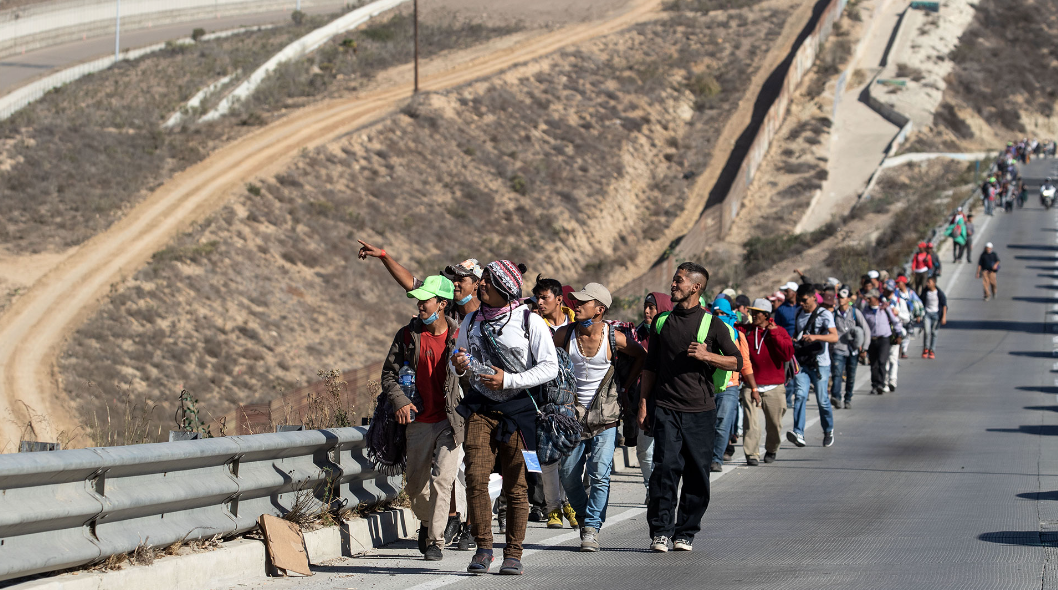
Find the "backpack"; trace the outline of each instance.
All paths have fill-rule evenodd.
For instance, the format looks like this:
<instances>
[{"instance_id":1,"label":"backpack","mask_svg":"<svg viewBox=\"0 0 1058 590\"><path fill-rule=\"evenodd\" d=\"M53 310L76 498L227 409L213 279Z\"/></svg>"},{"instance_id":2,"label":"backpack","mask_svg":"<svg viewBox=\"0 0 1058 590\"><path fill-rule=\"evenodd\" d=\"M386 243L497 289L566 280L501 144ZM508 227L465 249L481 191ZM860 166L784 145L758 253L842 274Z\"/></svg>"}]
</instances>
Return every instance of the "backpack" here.
<instances>
[{"instance_id":1,"label":"backpack","mask_svg":"<svg viewBox=\"0 0 1058 590\"><path fill-rule=\"evenodd\" d=\"M712 383L714 388L714 393L724 391L731 378L732 372L714 368L712 379ZM713 315L706 313L701 322L696 337L696 342L700 343L704 343L707 337ZM656 317L654 321L654 325L656 332L660 335L662 328L671 312L663 312ZM734 333L734 329L725 323L724 325L728 330L737 347L737 337Z\"/></svg>"},{"instance_id":2,"label":"backpack","mask_svg":"<svg viewBox=\"0 0 1058 590\"><path fill-rule=\"evenodd\" d=\"M818 368L818 357L824 350L825 344L821 342L813 342L805 343L798 338L794 342L794 350L795 358L800 366L811 369ZM812 329L822 307L817 307L810 315L801 334ZM795 316L794 324L796 327L796 319L804 312L799 310L797 316Z\"/></svg>"},{"instance_id":3,"label":"backpack","mask_svg":"<svg viewBox=\"0 0 1058 590\"><path fill-rule=\"evenodd\" d=\"M953 232L953 237L960 237L963 233L963 228L962 224L956 223Z\"/></svg>"}]
</instances>

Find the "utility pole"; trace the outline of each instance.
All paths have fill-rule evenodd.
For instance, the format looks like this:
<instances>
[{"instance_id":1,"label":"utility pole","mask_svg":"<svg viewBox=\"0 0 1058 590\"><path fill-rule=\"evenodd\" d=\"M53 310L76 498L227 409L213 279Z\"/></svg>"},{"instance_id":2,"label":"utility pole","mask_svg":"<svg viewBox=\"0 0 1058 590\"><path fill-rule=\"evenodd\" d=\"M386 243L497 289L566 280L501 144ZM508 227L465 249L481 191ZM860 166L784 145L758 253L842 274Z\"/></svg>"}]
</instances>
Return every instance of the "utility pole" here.
<instances>
[{"instance_id":1,"label":"utility pole","mask_svg":"<svg viewBox=\"0 0 1058 590\"><path fill-rule=\"evenodd\" d=\"M418 24L418 0L414 0L413 6L414 36L414 93L418 93L419 89L419 47Z\"/></svg>"},{"instance_id":2,"label":"utility pole","mask_svg":"<svg viewBox=\"0 0 1058 590\"><path fill-rule=\"evenodd\" d=\"M115 47L115 64L120 58L120 0L117 0L116 19Z\"/></svg>"}]
</instances>

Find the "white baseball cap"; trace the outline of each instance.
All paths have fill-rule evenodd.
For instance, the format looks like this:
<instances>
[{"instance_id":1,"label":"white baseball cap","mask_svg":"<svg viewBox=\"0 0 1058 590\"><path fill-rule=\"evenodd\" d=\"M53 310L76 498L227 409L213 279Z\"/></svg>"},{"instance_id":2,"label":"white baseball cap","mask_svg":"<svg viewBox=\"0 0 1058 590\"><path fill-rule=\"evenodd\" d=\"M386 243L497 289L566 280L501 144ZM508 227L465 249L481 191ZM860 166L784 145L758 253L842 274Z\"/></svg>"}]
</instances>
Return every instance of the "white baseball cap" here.
<instances>
[{"instance_id":1,"label":"white baseball cap","mask_svg":"<svg viewBox=\"0 0 1058 590\"><path fill-rule=\"evenodd\" d=\"M991 242L987 242L985 246L987 248L993 248L993 244Z\"/></svg>"},{"instance_id":2,"label":"white baseball cap","mask_svg":"<svg viewBox=\"0 0 1058 590\"><path fill-rule=\"evenodd\" d=\"M790 281L783 286L782 289L791 290L797 291L795 290L797 290L799 286L796 282Z\"/></svg>"},{"instance_id":3,"label":"white baseball cap","mask_svg":"<svg viewBox=\"0 0 1058 590\"><path fill-rule=\"evenodd\" d=\"M873 279L877 279L880 275L878 271L874 270L870 270L867 274L869 278Z\"/></svg>"}]
</instances>

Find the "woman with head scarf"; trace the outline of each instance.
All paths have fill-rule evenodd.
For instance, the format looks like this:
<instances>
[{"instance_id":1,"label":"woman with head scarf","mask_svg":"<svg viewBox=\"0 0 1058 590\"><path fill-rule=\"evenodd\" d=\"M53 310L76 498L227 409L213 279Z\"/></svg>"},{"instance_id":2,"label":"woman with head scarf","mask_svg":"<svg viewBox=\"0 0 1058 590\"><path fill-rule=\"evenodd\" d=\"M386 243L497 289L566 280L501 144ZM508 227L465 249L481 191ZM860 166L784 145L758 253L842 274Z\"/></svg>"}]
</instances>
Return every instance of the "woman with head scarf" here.
<instances>
[{"instance_id":1,"label":"woman with head scarf","mask_svg":"<svg viewBox=\"0 0 1058 590\"><path fill-rule=\"evenodd\" d=\"M717 407L716 430L713 453L710 469L713 473L722 471L723 461L729 460L734 453L734 448L730 443L730 437L738 420L739 408L739 393L743 378L752 389L756 389L751 363L744 362L741 372L733 372L725 390L717 392L715 401ZM736 316L729 300L722 295L716 298L712 306L714 321L718 319L724 322L732 332L732 336L744 360L749 358L749 350L744 334L734 329Z\"/></svg>"},{"instance_id":2,"label":"woman with head scarf","mask_svg":"<svg viewBox=\"0 0 1058 590\"><path fill-rule=\"evenodd\" d=\"M525 266L499 259L486 266L478 292L481 309L463 320L456 345L460 353L453 355L452 365L461 378L464 397L457 410L466 419L464 448L468 509L478 549L466 571L476 574L488 573L493 559L492 504L488 491L489 478L498 456L507 506L506 544L500 574L522 575L522 548L529 512L526 478L526 458L535 459L536 442L536 407L528 391L555 379L558 374L558 359L550 330L542 318L520 302Z\"/></svg>"}]
</instances>

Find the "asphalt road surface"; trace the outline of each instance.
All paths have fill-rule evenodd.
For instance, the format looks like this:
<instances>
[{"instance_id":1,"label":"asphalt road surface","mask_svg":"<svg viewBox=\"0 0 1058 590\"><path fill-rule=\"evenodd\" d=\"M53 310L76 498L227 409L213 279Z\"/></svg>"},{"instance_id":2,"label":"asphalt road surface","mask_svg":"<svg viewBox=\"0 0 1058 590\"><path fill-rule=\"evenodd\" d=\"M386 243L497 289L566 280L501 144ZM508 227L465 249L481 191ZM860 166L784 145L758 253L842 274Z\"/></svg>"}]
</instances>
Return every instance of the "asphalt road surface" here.
<instances>
[{"instance_id":1,"label":"asphalt road surface","mask_svg":"<svg viewBox=\"0 0 1058 590\"><path fill-rule=\"evenodd\" d=\"M901 363L899 391L881 396L857 395L854 410L836 410L836 445L823 449L818 421L807 428L808 447L799 450L784 442L777 463L748 468L741 460L714 482L712 501L692 553L653 554L649 551L641 480L633 471L616 475L600 553L579 553L579 538L572 530L552 531L530 522L524 577L469 576L464 572L471 554L446 550L443 562L423 562L411 540L315 567L315 577L255 584L272 588L575 588L579 590L625 588L927 588L1056 588L1058 517L1058 323L1058 211L1044 211L1034 194L1026 207L1011 214L978 215L975 255L986 241L993 241L1001 259L998 299L985 302L972 264L954 263L946 252L941 285L947 292L950 311L948 324L940 331L935 361L919 359L921 338L912 341L912 358ZM1056 161L1047 159L1024 168L1025 177L1056 175Z\"/></svg>"},{"instance_id":2,"label":"asphalt road surface","mask_svg":"<svg viewBox=\"0 0 1058 590\"><path fill-rule=\"evenodd\" d=\"M113 54L115 40L113 34L39 49L20 54L0 58L0 96L35 79L77 64ZM194 28L203 28L209 33L243 27L287 22L290 17L290 10L275 10L256 14L217 18L206 16L200 19L146 29L121 31L121 50L138 48L190 36ZM309 13L327 13L341 8L347 0L335 0L334 5L305 9Z\"/></svg>"}]
</instances>

